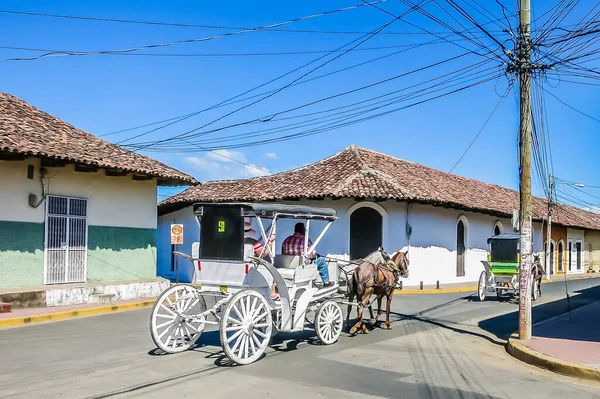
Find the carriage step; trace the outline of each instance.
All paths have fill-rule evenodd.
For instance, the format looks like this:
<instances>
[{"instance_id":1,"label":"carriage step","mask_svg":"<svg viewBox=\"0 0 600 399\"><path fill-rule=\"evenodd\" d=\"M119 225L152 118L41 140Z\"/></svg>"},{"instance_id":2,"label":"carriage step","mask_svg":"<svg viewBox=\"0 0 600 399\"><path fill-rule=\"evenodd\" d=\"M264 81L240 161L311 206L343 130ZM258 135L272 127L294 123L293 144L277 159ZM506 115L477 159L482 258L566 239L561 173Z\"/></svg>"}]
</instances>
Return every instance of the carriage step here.
<instances>
[{"instance_id":1,"label":"carriage step","mask_svg":"<svg viewBox=\"0 0 600 399\"><path fill-rule=\"evenodd\" d=\"M90 294L89 301L89 303L105 304L112 303L115 296L114 294Z\"/></svg>"},{"instance_id":2,"label":"carriage step","mask_svg":"<svg viewBox=\"0 0 600 399\"><path fill-rule=\"evenodd\" d=\"M0 313L11 313L11 305L8 303L0 303Z\"/></svg>"}]
</instances>

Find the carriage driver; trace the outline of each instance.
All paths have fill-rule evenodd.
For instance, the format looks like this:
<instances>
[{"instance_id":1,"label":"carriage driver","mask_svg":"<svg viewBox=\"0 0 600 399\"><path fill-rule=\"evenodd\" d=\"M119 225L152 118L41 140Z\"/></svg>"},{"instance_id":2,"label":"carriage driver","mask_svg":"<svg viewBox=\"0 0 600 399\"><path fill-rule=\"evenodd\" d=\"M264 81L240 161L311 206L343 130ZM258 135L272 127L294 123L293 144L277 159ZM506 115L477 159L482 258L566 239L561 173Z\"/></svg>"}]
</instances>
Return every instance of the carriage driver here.
<instances>
[{"instance_id":1,"label":"carriage driver","mask_svg":"<svg viewBox=\"0 0 600 399\"><path fill-rule=\"evenodd\" d=\"M306 232L304 223L300 222L295 224L293 235L288 236L284 241L282 245L282 249L281 253L284 255L299 256L303 256L305 235ZM325 258L318 256L314 251L307 255L307 258L316 263L318 271L325 287L330 286L333 284L329 279L327 264ZM308 247L312 246L312 243L309 237L308 242Z\"/></svg>"}]
</instances>

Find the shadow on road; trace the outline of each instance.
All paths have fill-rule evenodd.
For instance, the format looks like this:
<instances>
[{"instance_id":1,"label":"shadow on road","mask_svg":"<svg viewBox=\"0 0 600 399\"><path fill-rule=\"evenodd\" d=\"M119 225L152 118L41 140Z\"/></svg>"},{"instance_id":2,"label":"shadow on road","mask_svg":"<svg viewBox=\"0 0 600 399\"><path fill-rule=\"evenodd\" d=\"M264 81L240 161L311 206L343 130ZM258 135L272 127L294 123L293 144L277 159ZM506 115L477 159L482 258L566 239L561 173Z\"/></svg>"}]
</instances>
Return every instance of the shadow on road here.
<instances>
[{"instance_id":1,"label":"shadow on road","mask_svg":"<svg viewBox=\"0 0 600 399\"><path fill-rule=\"evenodd\" d=\"M532 311L532 318L534 324L565 313L569 311L569 309L574 310L580 307L593 302L600 301L600 285L588 288L574 291L570 295L569 299L565 298L533 306ZM501 339L506 340L518 329L518 306L514 311L509 313L483 320L478 323L479 327ZM533 335L537 335L537 329L534 325L533 330ZM562 337L560 338L577 339L572 337Z\"/></svg>"}]
</instances>

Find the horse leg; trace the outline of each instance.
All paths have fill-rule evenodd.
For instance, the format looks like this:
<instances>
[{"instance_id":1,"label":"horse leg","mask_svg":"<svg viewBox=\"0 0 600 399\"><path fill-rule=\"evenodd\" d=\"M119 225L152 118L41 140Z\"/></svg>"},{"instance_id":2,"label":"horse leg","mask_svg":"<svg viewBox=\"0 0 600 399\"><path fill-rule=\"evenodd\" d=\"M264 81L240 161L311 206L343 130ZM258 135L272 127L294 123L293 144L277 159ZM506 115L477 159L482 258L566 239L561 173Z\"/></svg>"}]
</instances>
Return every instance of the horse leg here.
<instances>
[{"instance_id":1,"label":"horse leg","mask_svg":"<svg viewBox=\"0 0 600 399\"><path fill-rule=\"evenodd\" d=\"M346 325L349 326L349 322L352 309L352 305L351 304L354 300L355 295L354 294L350 294L348 298L349 303L347 307Z\"/></svg>"},{"instance_id":2,"label":"horse leg","mask_svg":"<svg viewBox=\"0 0 600 399\"><path fill-rule=\"evenodd\" d=\"M373 305L369 305L370 321L370 322L373 326L376 322L373 311L372 306Z\"/></svg>"},{"instance_id":3,"label":"horse leg","mask_svg":"<svg viewBox=\"0 0 600 399\"><path fill-rule=\"evenodd\" d=\"M363 307L361 306L362 300L362 296L358 295L357 298L358 305L357 310L357 321L353 327L348 331L352 335L354 335L361 326L362 322L363 311Z\"/></svg>"},{"instance_id":4,"label":"horse leg","mask_svg":"<svg viewBox=\"0 0 600 399\"><path fill-rule=\"evenodd\" d=\"M388 330L392 328L390 320L391 303L393 295L393 289L388 292L386 296L387 300L386 307L386 323L385 323Z\"/></svg>"},{"instance_id":5,"label":"horse leg","mask_svg":"<svg viewBox=\"0 0 600 399\"><path fill-rule=\"evenodd\" d=\"M376 324L379 323L379 317L380 319L382 312L383 314L383 308L381 307L381 303L383 299L383 295L379 295L377 298L377 316L375 319L375 323L372 324Z\"/></svg>"},{"instance_id":6,"label":"horse leg","mask_svg":"<svg viewBox=\"0 0 600 399\"><path fill-rule=\"evenodd\" d=\"M358 308L364 310L364 308L368 305L369 305L370 300L374 292L374 288L370 287L365 290L365 291L359 305L361 304L363 305ZM368 329L362 317L362 311L361 314L360 321L360 325L364 333L366 334L368 333ZM371 309L371 306L368 307Z\"/></svg>"}]
</instances>

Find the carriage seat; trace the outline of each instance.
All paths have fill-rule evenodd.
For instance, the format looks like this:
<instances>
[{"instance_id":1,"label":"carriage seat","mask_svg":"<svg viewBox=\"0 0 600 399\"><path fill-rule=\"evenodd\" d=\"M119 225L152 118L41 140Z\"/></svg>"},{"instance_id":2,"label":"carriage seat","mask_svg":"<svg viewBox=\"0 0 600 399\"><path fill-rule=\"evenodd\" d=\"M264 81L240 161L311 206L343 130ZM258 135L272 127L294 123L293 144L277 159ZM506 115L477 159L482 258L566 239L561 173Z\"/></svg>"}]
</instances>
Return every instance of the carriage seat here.
<instances>
[{"instance_id":1,"label":"carriage seat","mask_svg":"<svg viewBox=\"0 0 600 399\"><path fill-rule=\"evenodd\" d=\"M293 280L294 278L296 268L301 264L302 258L301 256L285 255L277 254L274 261L274 265L278 270L282 277L287 280Z\"/></svg>"}]
</instances>

